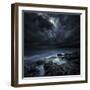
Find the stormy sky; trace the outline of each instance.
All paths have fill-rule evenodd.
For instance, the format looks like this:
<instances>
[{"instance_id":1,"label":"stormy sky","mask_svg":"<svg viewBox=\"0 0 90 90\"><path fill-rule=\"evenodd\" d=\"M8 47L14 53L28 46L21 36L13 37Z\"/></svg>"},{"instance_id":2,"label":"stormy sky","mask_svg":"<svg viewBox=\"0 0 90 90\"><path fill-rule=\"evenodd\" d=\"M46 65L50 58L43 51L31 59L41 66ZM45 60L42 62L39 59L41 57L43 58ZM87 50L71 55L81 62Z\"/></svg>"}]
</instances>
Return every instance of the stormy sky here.
<instances>
[{"instance_id":1,"label":"stormy sky","mask_svg":"<svg viewBox=\"0 0 90 90\"><path fill-rule=\"evenodd\" d=\"M23 11L24 31L24 49L25 51L33 49L44 48L48 49L49 48L73 48L71 47L75 48L80 47L80 15L78 14L61 13L41 12L24 11Z\"/></svg>"}]
</instances>

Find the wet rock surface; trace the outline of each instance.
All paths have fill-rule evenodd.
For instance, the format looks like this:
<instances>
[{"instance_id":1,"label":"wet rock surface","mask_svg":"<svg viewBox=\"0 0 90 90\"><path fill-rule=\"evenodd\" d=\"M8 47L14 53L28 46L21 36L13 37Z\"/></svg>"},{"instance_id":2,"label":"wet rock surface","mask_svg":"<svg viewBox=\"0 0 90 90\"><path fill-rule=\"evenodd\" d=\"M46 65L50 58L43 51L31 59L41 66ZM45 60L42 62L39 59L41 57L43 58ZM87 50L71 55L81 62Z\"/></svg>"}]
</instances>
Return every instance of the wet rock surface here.
<instances>
[{"instance_id":1,"label":"wet rock surface","mask_svg":"<svg viewBox=\"0 0 90 90\"><path fill-rule=\"evenodd\" d=\"M80 57L79 52L74 52L72 53L59 54L58 53L56 57L56 55L49 57L47 57L42 60L38 60L32 63L29 63L28 60L24 61L28 63L25 63L24 68L24 77L33 77L48 76L60 76L64 75L62 76L67 75L80 75Z\"/></svg>"}]
</instances>

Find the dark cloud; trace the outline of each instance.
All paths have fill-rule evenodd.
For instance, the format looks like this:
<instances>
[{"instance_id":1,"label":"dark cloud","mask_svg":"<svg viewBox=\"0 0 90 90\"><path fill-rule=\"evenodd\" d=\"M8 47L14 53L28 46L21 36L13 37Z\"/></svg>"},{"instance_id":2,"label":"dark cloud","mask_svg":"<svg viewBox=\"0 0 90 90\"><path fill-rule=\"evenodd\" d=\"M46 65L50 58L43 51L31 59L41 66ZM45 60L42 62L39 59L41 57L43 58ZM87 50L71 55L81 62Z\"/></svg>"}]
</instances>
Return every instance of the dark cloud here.
<instances>
[{"instance_id":1,"label":"dark cloud","mask_svg":"<svg viewBox=\"0 0 90 90\"><path fill-rule=\"evenodd\" d=\"M66 14L56 13L40 12L34 12L26 11L28 12L24 12L24 18L23 16L24 22L24 47L25 51L36 48L49 48L54 47L52 48L61 47L79 47L80 45L80 15L74 14Z\"/></svg>"}]
</instances>

